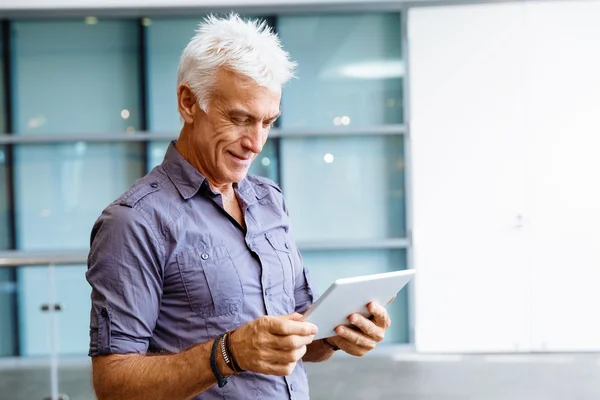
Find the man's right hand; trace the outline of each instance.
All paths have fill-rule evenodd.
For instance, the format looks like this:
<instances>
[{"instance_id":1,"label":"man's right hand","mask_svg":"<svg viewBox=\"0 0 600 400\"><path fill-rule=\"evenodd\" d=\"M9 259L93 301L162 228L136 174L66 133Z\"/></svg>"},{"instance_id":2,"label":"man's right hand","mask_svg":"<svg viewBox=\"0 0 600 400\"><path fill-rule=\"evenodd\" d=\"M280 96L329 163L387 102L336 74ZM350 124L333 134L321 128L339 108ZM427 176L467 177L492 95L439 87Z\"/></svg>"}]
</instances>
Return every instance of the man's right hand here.
<instances>
[{"instance_id":1,"label":"man's right hand","mask_svg":"<svg viewBox=\"0 0 600 400\"><path fill-rule=\"evenodd\" d=\"M262 374L283 376L290 375L295 368L297 361L303 357L306 352L306 346L312 342L317 330L317 326L303 321L303 316L297 312L289 315L275 316L263 316L240 327L230 336L230 348L239 365L242 369Z\"/></svg>"}]
</instances>

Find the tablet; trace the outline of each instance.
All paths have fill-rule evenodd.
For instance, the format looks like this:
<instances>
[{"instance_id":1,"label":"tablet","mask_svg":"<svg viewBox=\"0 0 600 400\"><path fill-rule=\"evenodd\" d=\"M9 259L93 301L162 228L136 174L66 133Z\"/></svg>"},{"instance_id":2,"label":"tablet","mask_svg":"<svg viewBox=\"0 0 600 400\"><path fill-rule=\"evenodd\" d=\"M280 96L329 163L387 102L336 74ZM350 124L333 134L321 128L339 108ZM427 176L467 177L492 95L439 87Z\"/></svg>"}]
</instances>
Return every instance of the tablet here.
<instances>
[{"instance_id":1,"label":"tablet","mask_svg":"<svg viewBox=\"0 0 600 400\"><path fill-rule=\"evenodd\" d=\"M304 316L304 320L318 326L318 332L315 336L314 340L336 336L334 329L340 325L351 326L347 318L354 313L359 313L368 318L372 316L366 306L373 301L385 306L414 276L415 269L398 271L340 279L336 280L309 309Z\"/></svg>"}]
</instances>

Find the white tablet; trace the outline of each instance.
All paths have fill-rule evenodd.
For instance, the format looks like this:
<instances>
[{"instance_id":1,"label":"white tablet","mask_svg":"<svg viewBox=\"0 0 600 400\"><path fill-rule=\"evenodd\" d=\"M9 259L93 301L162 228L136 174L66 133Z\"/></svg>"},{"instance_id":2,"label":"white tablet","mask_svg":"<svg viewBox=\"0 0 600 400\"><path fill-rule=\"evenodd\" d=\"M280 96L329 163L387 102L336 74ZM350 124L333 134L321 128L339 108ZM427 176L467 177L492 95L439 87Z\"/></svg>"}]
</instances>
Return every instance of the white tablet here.
<instances>
[{"instance_id":1,"label":"white tablet","mask_svg":"<svg viewBox=\"0 0 600 400\"><path fill-rule=\"evenodd\" d=\"M315 340L329 337L336 336L334 329L340 325L351 326L347 318L354 313L359 313L368 318L372 316L366 306L371 302L376 302L384 306L413 278L415 271L411 269L349 278L339 279L335 281L309 309L305 314L304 320L318 326L318 332L315 336Z\"/></svg>"}]
</instances>

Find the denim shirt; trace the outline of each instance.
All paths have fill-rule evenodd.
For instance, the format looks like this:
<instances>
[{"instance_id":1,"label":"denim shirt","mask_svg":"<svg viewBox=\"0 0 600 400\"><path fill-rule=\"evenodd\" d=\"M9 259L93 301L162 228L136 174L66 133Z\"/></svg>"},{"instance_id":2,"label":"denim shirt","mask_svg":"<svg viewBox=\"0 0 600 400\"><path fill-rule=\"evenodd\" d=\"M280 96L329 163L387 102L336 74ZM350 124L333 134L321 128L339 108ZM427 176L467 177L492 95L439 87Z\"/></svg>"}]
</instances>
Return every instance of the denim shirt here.
<instances>
[{"instance_id":1,"label":"denim shirt","mask_svg":"<svg viewBox=\"0 0 600 400\"><path fill-rule=\"evenodd\" d=\"M196 344L210 341L220 334L265 315L278 315L305 311L316 299L310 279L289 229L289 219L281 191L270 179L250 175L234 186L246 223L246 231L224 210L221 195L212 191L206 179L179 154L172 142L162 163L138 181L124 194L104 210L93 227L86 277L92 288L92 304L90 328L90 356L135 353L176 353ZM309 392L306 372L301 359L289 377L270 376L246 372L232 377L224 388L212 387L194 399L309 399Z\"/></svg>"}]
</instances>

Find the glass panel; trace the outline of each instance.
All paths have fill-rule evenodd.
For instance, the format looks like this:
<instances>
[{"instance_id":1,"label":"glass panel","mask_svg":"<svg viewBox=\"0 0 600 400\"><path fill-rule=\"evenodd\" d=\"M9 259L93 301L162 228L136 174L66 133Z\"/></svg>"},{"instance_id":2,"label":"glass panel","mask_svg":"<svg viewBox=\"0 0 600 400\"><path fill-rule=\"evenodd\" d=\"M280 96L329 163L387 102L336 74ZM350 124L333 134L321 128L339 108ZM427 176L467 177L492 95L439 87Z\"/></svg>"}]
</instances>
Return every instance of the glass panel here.
<instances>
[{"instance_id":1,"label":"glass panel","mask_svg":"<svg viewBox=\"0 0 600 400\"><path fill-rule=\"evenodd\" d=\"M8 189L6 185L9 172L9 170L6 164L6 147L0 145L0 250L8 249L9 243L10 243L9 238L10 211L8 208Z\"/></svg>"},{"instance_id":2,"label":"glass panel","mask_svg":"<svg viewBox=\"0 0 600 400\"><path fill-rule=\"evenodd\" d=\"M139 144L92 144L81 142L74 144L36 145L18 146L15 150L15 191L17 199L16 215L17 223L17 247L25 250L84 249L88 248L91 229L100 212L130 186L141 173L143 156Z\"/></svg>"},{"instance_id":3,"label":"glass panel","mask_svg":"<svg viewBox=\"0 0 600 400\"><path fill-rule=\"evenodd\" d=\"M15 288L13 277L12 270L4 268L0 268L0 357L13 355L14 333L13 311L15 306L13 296ZM0 250L8 249L9 245L9 234L10 212L8 208L8 196L5 178L9 172L6 163L6 147L0 146ZM0 90L0 97L3 95Z\"/></svg>"},{"instance_id":4,"label":"glass panel","mask_svg":"<svg viewBox=\"0 0 600 400\"><path fill-rule=\"evenodd\" d=\"M153 132L168 132L179 133L181 127L180 118L177 106L177 90L176 85L178 64L182 52L194 34L195 30L203 17L198 17L179 19L153 19L150 25L146 27L147 37L147 51L148 103L149 124L148 129Z\"/></svg>"},{"instance_id":5,"label":"glass panel","mask_svg":"<svg viewBox=\"0 0 600 400\"><path fill-rule=\"evenodd\" d=\"M283 92L283 107L282 128L303 127L365 126L398 123L403 122L402 97L404 66L402 58L400 15L396 13L382 14L300 16L284 16L279 18L277 28L285 48L298 63L298 79L292 80Z\"/></svg>"},{"instance_id":6,"label":"glass panel","mask_svg":"<svg viewBox=\"0 0 600 400\"><path fill-rule=\"evenodd\" d=\"M296 240L303 241L358 239L379 239L406 236L405 217L404 173L403 138L399 136L362 136L352 137L282 138L282 182L294 182L285 186L286 200L293 220Z\"/></svg>"},{"instance_id":7,"label":"glass panel","mask_svg":"<svg viewBox=\"0 0 600 400\"><path fill-rule=\"evenodd\" d=\"M87 354L89 343L90 294L91 290L85 279L86 266L70 266L56 267L54 272L55 292L55 301L62 305L62 310L56 313L58 341L58 352L62 355L74 354ZM49 303L49 268L46 266L21 268L19 272L19 287L18 300L20 309L21 349L22 354L29 356L49 354L51 346L50 335L50 315L46 312L41 311L40 305Z\"/></svg>"},{"instance_id":8,"label":"glass panel","mask_svg":"<svg viewBox=\"0 0 600 400\"><path fill-rule=\"evenodd\" d=\"M13 311L15 306L13 300L14 286L12 270L6 269L0 269L0 357L13 355L14 331ZM0 250L8 249L10 243L9 236L10 212L8 208L8 191L6 185L9 170L6 164L6 148L0 145ZM3 33L0 29L0 135L5 132L4 98L3 75Z\"/></svg>"},{"instance_id":9,"label":"glass panel","mask_svg":"<svg viewBox=\"0 0 600 400\"><path fill-rule=\"evenodd\" d=\"M148 148L149 148L149 152L148 159L149 157L148 168L148 172L158 165L162 163L167 149L170 143L169 141L159 141L155 142L150 142Z\"/></svg>"},{"instance_id":10,"label":"glass panel","mask_svg":"<svg viewBox=\"0 0 600 400\"><path fill-rule=\"evenodd\" d=\"M341 251L302 251L303 260L310 272L314 284L321 294L337 279L370 274L387 272L406 269L406 250L345 250ZM408 343L408 291L405 287L387 308L393 323L385 337L384 343Z\"/></svg>"},{"instance_id":11,"label":"glass panel","mask_svg":"<svg viewBox=\"0 0 600 400\"><path fill-rule=\"evenodd\" d=\"M138 57L138 26L136 21L116 21L87 19L79 21L26 21L14 23L15 107L15 126L17 134L54 134L75 133L79 134L131 132L140 128ZM65 144L15 146L14 160L17 234L17 248L27 250L62 250L87 248L93 223L103 209L129 187L143 172L142 144L137 143L113 144L76 142ZM89 320L89 289L84 278L85 266L65 267L56 270L56 292L65 309L59 314L60 328L60 350L62 354L87 354L89 330L80 322ZM21 268L18 273L19 291L19 320L23 355L42 355L48 352L48 315L40 311L40 305L47 302L47 268Z\"/></svg>"},{"instance_id":12,"label":"glass panel","mask_svg":"<svg viewBox=\"0 0 600 400\"><path fill-rule=\"evenodd\" d=\"M137 25L134 21L100 21L92 26L82 21L18 22L13 23L14 40L15 100L15 131L20 134L77 133L116 133L139 129L139 113Z\"/></svg>"},{"instance_id":13,"label":"glass panel","mask_svg":"<svg viewBox=\"0 0 600 400\"><path fill-rule=\"evenodd\" d=\"M249 173L256 175L263 176L271 179L277 183L279 182L278 169L278 165L279 161L277 156L276 143L275 139L269 139L265 144L262 151L258 155L249 169Z\"/></svg>"}]
</instances>

